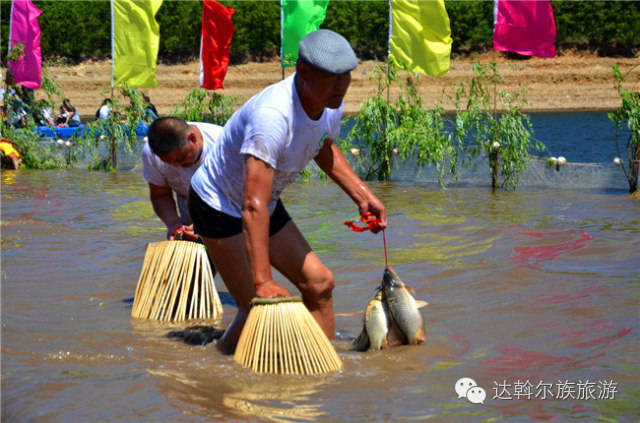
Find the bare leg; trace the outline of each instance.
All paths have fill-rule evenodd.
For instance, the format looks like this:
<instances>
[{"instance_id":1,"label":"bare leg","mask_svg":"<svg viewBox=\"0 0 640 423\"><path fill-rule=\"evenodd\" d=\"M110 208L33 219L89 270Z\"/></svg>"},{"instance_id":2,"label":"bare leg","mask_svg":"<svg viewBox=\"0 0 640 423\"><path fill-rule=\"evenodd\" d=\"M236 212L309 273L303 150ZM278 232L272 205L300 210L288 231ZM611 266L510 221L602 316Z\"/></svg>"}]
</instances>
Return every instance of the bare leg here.
<instances>
[{"instance_id":1,"label":"bare leg","mask_svg":"<svg viewBox=\"0 0 640 423\"><path fill-rule=\"evenodd\" d=\"M329 339L335 338L332 292L335 284L331 271L323 265L317 256L312 250L294 223L290 221L275 235L270 238L269 247L271 264L296 286L300 290L304 303ZM233 354L248 315L251 301L256 295L255 288L242 233L231 237L220 239L201 237L207 249L209 256L239 308L237 315L216 346L225 354Z\"/></svg>"},{"instance_id":2,"label":"bare leg","mask_svg":"<svg viewBox=\"0 0 640 423\"><path fill-rule=\"evenodd\" d=\"M207 249L208 254L234 300L238 306L238 313L231 324L217 344L218 349L225 354L233 354L249 311L251 299L255 297L256 292L245 248L243 233L231 237L220 239L201 237Z\"/></svg>"},{"instance_id":3,"label":"bare leg","mask_svg":"<svg viewBox=\"0 0 640 423\"><path fill-rule=\"evenodd\" d=\"M289 221L277 234L270 238L269 252L271 264L296 286L300 290L304 303L329 339L333 339L335 335L332 293L335 283L332 272L324 265L313 251L293 221Z\"/></svg>"}]
</instances>

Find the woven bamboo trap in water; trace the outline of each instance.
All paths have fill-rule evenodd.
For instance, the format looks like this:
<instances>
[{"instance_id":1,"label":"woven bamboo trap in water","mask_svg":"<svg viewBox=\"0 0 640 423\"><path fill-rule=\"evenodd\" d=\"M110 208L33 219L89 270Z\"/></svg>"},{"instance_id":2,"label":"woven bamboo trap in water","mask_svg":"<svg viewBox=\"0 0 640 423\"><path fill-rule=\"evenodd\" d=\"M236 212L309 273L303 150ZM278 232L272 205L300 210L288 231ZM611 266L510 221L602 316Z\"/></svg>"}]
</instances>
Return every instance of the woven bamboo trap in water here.
<instances>
[{"instance_id":1,"label":"woven bamboo trap in water","mask_svg":"<svg viewBox=\"0 0 640 423\"><path fill-rule=\"evenodd\" d=\"M310 375L333 372L342 368L342 362L328 338L303 303L300 297L289 297L285 298L253 298L252 306L235 351L234 360L242 365L250 368L253 372L275 374L291 374Z\"/></svg>"},{"instance_id":2,"label":"woven bamboo trap in water","mask_svg":"<svg viewBox=\"0 0 640 423\"><path fill-rule=\"evenodd\" d=\"M192 319L211 319L216 318L222 314L222 306L217 292L215 288L212 271L204 245L188 241L161 241L148 244L135 293L131 317L171 322Z\"/></svg>"}]
</instances>

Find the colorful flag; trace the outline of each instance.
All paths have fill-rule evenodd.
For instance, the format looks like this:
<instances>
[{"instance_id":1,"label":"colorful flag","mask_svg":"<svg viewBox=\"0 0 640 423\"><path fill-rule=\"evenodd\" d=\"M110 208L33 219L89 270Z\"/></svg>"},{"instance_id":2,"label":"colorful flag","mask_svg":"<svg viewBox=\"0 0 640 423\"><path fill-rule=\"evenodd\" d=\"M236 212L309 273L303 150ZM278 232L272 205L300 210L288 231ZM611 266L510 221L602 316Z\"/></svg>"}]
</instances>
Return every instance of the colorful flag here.
<instances>
[{"instance_id":1,"label":"colorful flag","mask_svg":"<svg viewBox=\"0 0 640 423\"><path fill-rule=\"evenodd\" d=\"M495 0L494 7L494 25L493 44L495 50L514 52L524 56L554 57L556 53L554 44L556 36L556 29L552 7L549 0L533 0L527 1Z\"/></svg>"},{"instance_id":2,"label":"colorful flag","mask_svg":"<svg viewBox=\"0 0 640 423\"><path fill-rule=\"evenodd\" d=\"M133 87L157 87L157 81L155 73L159 42L159 25L155 19L155 15L162 4L162 0L112 0L112 71L113 87L126 84Z\"/></svg>"},{"instance_id":3,"label":"colorful flag","mask_svg":"<svg viewBox=\"0 0 640 423\"><path fill-rule=\"evenodd\" d=\"M39 89L41 84L42 61L40 40L41 32L37 18L42 12L29 0L14 0L11 7L10 24L9 53L18 44L22 44L24 49L17 60L9 61L8 68L13 78L14 82L28 88L35 89Z\"/></svg>"},{"instance_id":4,"label":"colorful flag","mask_svg":"<svg viewBox=\"0 0 640 423\"><path fill-rule=\"evenodd\" d=\"M282 67L289 67L294 66L298 58L298 46L301 39L310 32L317 30L324 21L329 0L282 0L281 5L281 59Z\"/></svg>"},{"instance_id":5,"label":"colorful flag","mask_svg":"<svg viewBox=\"0 0 640 423\"><path fill-rule=\"evenodd\" d=\"M229 50L234 31L234 26L232 20L232 16L235 10L230 8L226 8L215 0L203 0L203 7L201 37L200 60L200 87L213 90L223 88L223 81L228 69L229 59Z\"/></svg>"},{"instance_id":6,"label":"colorful flag","mask_svg":"<svg viewBox=\"0 0 640 423\"><path fill-rule=\"evenodd\" d=\"M449 17L445 8L444 0L390 0L391 18L389 44L389 56L398 66L412 72L418 72L437 77L448 72L450 65L450 57L452 41Z\"/></svg>"}]
</instances>

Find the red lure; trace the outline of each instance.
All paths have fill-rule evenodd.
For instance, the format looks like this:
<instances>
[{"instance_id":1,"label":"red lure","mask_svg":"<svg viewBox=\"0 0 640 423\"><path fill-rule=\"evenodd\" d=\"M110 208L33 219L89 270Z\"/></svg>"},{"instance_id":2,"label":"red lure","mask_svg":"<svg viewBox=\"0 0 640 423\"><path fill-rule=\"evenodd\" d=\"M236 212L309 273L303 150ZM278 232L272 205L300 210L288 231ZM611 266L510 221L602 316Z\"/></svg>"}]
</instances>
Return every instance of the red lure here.
<instances>
[{"instance_id":1,"label":"red lure","mask_svg":"<svg viewBox=\"0 0 640 423\"><path fill-rule=\"evenodd\" d=\"M385 260L385 266L388 267L388 259L386 241L386 237L384 228L382 228L380 219L374 216L369 212L365 212L360 218L359 220L367 225L365 226L358 226L355 222L351 221L346 221L343 223L352 230L356 232L363 232L368 230L375 234L382 231L383 235L383 239Z\"/></svg>"}]
</instances>

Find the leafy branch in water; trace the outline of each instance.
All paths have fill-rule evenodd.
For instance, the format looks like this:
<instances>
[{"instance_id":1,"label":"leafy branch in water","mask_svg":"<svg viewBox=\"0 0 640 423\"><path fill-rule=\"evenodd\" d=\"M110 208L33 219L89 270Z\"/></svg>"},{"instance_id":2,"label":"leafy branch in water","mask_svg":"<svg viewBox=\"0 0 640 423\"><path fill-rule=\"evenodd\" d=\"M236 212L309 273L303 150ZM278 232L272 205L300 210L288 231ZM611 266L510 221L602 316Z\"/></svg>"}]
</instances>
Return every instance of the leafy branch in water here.
<instances>
[{"instance_id":1,"label":"leafy branch in water","mask_svg":"<svg viewBox=\"0 0 640 423\"><path fill-rule=\"evenodd\" d=\"M144 110L143 98L139 91L135 88L126 85L120 88L120 93L123 99L128 99L130 104L126 105L117 97L111 98L111 112L106 119L97 119L88 125L84 137L78 139L80 144L88 150L94 159L88 166L90 170L106 170L113 171L117 166L117 152L122 146L129 155L135 155L135 148L138 142L137 131L139 125L143 124ZM98 154L102 143L106 148L106 153L101 159Z\"/></svg>"},{"instance_id":2,"label":"leafy branch in water","mask_svg":"<svg viewBox=\"0 0 640 423\"><path fill-rule=\"evenodd\" d=\"M388 62L374 69L374 78L377 84L377 91L375 96L366 100L362 105L354 126L341 146L343 150L355 147L364 142L366 146L366 157L359 158L359 163L364 166L364 175L366 179L388 180L391 175L393 155L399 155L402 161L413 155L418 165L422 167L428 164L435 166L439 171L439 179L441 183L446 171L444 164L455 158L451 136L444 131L443 109L437 107L433 110L428 110L423 107L417 88L418 80L408 75L402 84L403 92L394 104L385 99L385 93L398 78L397 70L393 62Z\"/></svg>"},{"instance_id":3,"label":"leafy branch in water","mask_svg":"<svg viewBox=\"0 0 640 423\"><path fill-rule=\"evenodd\" d=\"M617 65L612 65L615 80L614 86L621 99L621 105L619 109L608 114L609 119L616 124L616 134L615 138L617 155L620 156L620 148L619 135L625 126L629 133L625 146L625 150L627 157L628 167L622 166L622 169L629 183L629 188L631 193L635 192L638 187L639 168L640 158L640 92L635 92L625 89L623 85L625 78ZM627 72L627 75L633 70L640 65L636 65Z\"/></svg>"},{"instance_id":4,"label":"leafy branch in water","mask_svg":"<svg viewBox=\"0 0 640 423\"><path fill-rule=\"evenodd\" d=\"M462 84L457 88L454 95L449 97L455 104L456 112L451 126L454 130L457 148L463 158L463 163L470 167L473 158L485 153L489 162L493 189L500 187L509 190L516 190L519 180L519 175L529 164L529 148L540 151L545 148L541 142L532 140L533 130L529 116L521 111L526 103L524 90L511 94L505 90L497 91L497 87L503 80L497 69L496 62L487 65L476 63L472 65L474 75L469 86Z\"/></svg>"}]
</instances>

